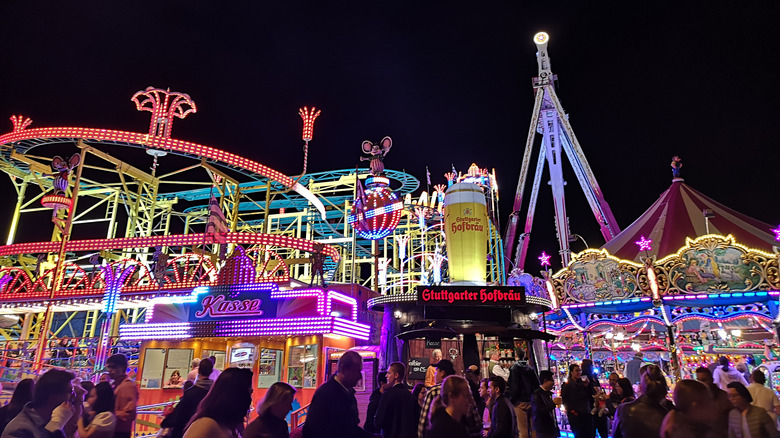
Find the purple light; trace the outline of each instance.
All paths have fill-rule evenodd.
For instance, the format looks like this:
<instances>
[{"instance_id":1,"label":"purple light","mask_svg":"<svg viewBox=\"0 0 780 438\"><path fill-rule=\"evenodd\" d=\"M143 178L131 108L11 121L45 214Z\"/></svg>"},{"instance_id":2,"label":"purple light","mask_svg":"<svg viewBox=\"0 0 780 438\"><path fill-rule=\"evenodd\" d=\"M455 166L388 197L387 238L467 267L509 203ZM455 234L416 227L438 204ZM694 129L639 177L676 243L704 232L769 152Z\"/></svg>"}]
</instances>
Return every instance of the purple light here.
<instances>
[{"instance_id":1,"label":"purple light","mask_svg":"<svg viewBox=\"0 0 780 438\"><path fill-rule=\"evenodd\" d=\"M780 241L780 224L777 228L772 230L775 234L775 240Z\"/></svg>"},{"instance_id":2,"label":"purple light","mask_svg":"<svg viewBox=\"0 0 780 438\"><path fill-rule=\"evenodd\" d=\"M551 256L546 254L547 253L543 251L541 255L537 258L540 260L541 264L542 267L550 266L550 262Z\"/></svg>"},{"instance_id":3,"label":"purple light","mask_svg":"<svg viewBox=\"0 0 780 438\"><path fill-rule=\"evenodd\" d=\"M652 249L651 245L652 241L651 239L647 239L642 235L638 241L634 242L635 244L639 246L639 251L651 251Z\"/></svg>"}]
</instances>

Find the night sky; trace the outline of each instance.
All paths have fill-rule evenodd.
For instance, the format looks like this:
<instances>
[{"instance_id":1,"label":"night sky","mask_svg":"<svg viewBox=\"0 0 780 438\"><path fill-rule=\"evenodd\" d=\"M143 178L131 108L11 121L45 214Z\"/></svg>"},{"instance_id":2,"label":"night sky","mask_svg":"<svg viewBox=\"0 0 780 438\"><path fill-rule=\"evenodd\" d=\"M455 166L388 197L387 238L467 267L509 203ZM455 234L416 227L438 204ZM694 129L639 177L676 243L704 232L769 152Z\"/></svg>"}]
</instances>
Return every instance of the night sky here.
<instances>
[{"instance_id":1,"label":"night sky","mask_svg":"<svg viewBox=\"0 0 780 438\"><path fill-rule=\"evenodd\" d=\"M435 185L453 165L462 172L472 163L497 170L500 189L502 227L510 213L533 102L531 79L538 73L532 36L542 30L549 32L552 70L559 76L558 94L620 227L627 227L671 184L670 156L681 155L687 184L730 207L771 224L780 223L778 195L780 38L777 28L780 9L777 2L675 2L673 8L666 2L503 2L243 2L140 1L122 2L24 2L3 2L0 11L3 21L2 66L0 70L0 118L20 113L33 119L33 126L84 126L147 132L150 113L137 112L129 97L149 85L189 93L199 112L173 123L173 136L242 154L288 174L299 174L302 163L299 106L322 107L310 148L309 172L356 167L362 140L392 136L395 144L384 162L388 168L405 169L425 183L425 165L429 166ZM597 225L569 167L567 198L572 233L582 234L592 247L603 244ZM546 185L541 192L529 258L544 249L556 253L550 192ZM0 191L10 202L15 196L4 176ZM137 167L147 168L149 157L139 150ZM9 221L10 209L2 209L0 225ZM48 233L21 240L46 240ZM10 120L0 129L0 133L12 130Z\"/></svg>"}]
</instances>

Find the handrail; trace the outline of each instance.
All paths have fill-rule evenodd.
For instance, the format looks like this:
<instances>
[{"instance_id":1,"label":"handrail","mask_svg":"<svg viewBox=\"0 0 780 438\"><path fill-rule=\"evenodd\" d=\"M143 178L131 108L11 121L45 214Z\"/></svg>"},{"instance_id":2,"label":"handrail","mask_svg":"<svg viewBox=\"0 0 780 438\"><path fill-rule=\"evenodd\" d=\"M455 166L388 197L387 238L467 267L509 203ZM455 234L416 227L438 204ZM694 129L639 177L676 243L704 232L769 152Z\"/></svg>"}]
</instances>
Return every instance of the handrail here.
<instances>
[{"instance_id":1,"label":"handrail","mask_svg":"<svg viewBox=\"0 0 780 438\"><path fill-rule=\"evenodd\" d=\"M308 414L308 410L310 403L290 413L290 422L291 430L294 430L300 425L298 421L300 417Z\"/></svg>"}]
</instances>

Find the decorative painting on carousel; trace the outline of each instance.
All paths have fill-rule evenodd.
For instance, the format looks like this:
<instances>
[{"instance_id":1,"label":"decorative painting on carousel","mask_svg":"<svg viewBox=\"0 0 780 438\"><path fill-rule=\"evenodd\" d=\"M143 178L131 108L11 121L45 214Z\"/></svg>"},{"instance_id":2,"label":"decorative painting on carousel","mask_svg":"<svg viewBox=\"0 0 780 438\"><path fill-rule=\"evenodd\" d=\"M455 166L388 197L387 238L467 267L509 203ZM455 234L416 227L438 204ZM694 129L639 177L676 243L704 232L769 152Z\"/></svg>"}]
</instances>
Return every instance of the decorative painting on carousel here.
<instances>
[{"instance_id":1,"label":"decorative painting on carousel","mask_svg":"<svg viewBox=\"0 0 780 438\"><path fill-rule=\"evenodd\" d=\"M694 239L686 238L686 245L676 254L664 258L656 263L656 268L669 279L668 288L665 294L695 293L712 291L717 292L732 290L736 291L765 290L778 287L777 256L757 250L750 249L737 243L731 235L727 236L708 235Z\"/></svg>"},{"instance_id":2,"label":"decorative painting on carousel","mask_svg":"<svg viewBox=\"0 0 780 438\"><path fill-rule=\"evenodd\" d=\"M632 298L645 295L636 279L643 274L642 265L610 256L605 250L587 250L576 255L576 259L569 264L568 268L556 274L556 282L563 287L566 297L564 302L594 302L608 300Z\"/></svg>"}]
</instances>

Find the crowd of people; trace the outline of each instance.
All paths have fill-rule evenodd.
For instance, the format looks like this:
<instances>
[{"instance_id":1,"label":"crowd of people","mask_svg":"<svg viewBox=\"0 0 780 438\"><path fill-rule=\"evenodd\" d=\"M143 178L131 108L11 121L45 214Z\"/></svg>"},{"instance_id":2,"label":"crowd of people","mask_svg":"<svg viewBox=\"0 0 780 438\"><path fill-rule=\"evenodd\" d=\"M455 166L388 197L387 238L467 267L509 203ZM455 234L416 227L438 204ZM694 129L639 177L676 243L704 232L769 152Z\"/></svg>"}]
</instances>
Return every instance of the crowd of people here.
<instances>
[{"instance_id":1,"label":"crowd of people","mask_svg":"<svg viewBox=\"0 0 780 438\"><path fill-rule=\"evenodd\" d=\"M607 387L603 389L590 359L569 365L567 379L555 395L556 376L549 370L536 371L526 360L524 351L518 348L508 373L496 373L482 380L475 365L458 375L452 362L434 353L431 385L419 384L410 390L406 382L407 370L403 363L395 362L389 366L371 398L362 427L354 388L362 378L362 357L352 350L341 355L336 373L315 391L303 427L295 432L304 438L365 438L380 435L384 438L559 438L559 411L576 438L728 438L780 438L777 426L780 401L773 390L765 386L765 375L757 369L747 379L723 357L714 372L706 367L696 368L696 380L678 380L670 397L666 378L658 366L644 363L626 370L626 377L610 373ZM52 368L37 379L19 381L10 402L0 409L1 438L130 438L139 396L137 385L127 377L128 357L118 353L107 360L106 371L97 384L76 379L72 372ZM195 361L182 396L174 408L164 414L160 438L290 438L286 417L291 411L296 389L284 382L273 383L257 407L257 417L247 424L253 392L252 370L231 367L220 373L214 366L214 357Z\"/></svg>"}]
</instances>

